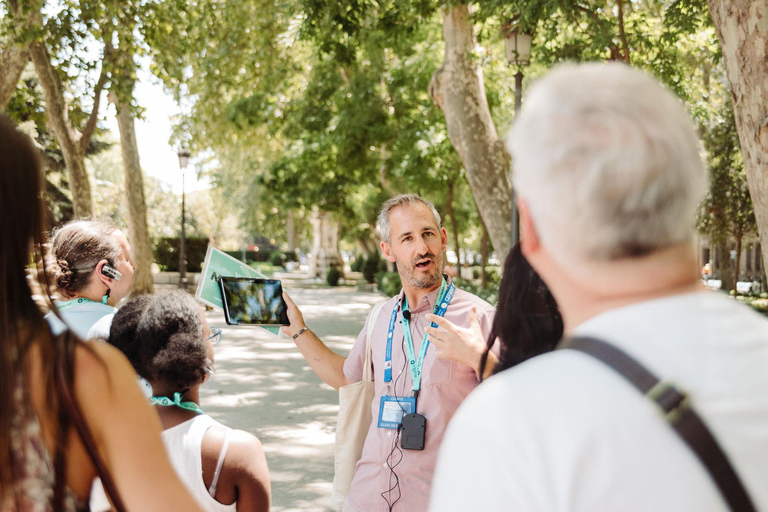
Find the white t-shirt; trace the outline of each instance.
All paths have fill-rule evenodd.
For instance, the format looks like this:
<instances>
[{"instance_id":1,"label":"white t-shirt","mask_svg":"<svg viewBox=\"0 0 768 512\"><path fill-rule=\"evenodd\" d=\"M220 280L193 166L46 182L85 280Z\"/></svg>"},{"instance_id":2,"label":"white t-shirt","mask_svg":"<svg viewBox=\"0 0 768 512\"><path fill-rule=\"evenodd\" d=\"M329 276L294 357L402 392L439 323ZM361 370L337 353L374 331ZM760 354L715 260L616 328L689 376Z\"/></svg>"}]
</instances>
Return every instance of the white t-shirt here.
<instances>
[{"instance_id":1,"label":"white t-shirt","mask_svg":"<svg viewBox=\"0 0 768 512\"><path fill-rule=\"evenodd\" d=\"M460 407L448 428L439 456L429 508L435 512L476 510L543 511L727 511L727 507L705 469L685 443L664 420L657 407L640 394L628 381L591 356L568 349L542 355L487 380ZM611 342L638 360L659 378L668 379L690 395L691 402L728 455L758 509L768 510L768 319L718 292L698 292L644 302L606 312L581 324L574 332Z\"/></svg>"},{"instance_id":2,"label":"white t-shirt","mask_svg":"<svg viewBox=\"0 0 768 512\"><path fill-rule=\"evenodd\" d=\"M114 314L117 310L113 306L89 301L59 311L66 324L66 326L53 312L49 312L45 317L49 324L54 334L58 334L64 331L67 326L81 339L88 340L91 328L103 317ZM108 335L108 326L107 328L107 337Z\"/></svg>"}]
</instances>

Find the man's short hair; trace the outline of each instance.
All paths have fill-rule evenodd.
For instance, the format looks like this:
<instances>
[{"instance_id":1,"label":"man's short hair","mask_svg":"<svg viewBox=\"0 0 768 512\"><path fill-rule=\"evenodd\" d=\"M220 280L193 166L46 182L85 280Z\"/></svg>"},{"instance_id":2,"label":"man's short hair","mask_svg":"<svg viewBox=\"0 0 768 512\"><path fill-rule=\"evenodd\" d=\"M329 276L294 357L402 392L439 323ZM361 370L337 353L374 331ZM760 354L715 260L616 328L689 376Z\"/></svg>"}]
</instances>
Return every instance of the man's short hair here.
<instances>
[{"instance_id":1,"label":"man's short hair","mask_svg":"<svg viewBox=\"0 0 768 512\"><path fill-rule=\"evenodd\" d=\"M422 204L429 208L434 218L436 224L438 228L442 228L441 221L441 217L432 203L415 194L400 194L384 202L381 208L378 221L379 230L383 241L391 244L391 226L389 220L389 216L392 210L398 207L405 206L413 206L418 204Z\"/></svg>"},{"instance_id":2,"label":"man's short hair","mask_svg":"<svg viewBox=\"0 0 768 512\"><path fill-rule=\"evenodd\" d=\"M603 261L642 256L693 239L696 209L705 192L706 180L694 127L680 100L651 77L624 64L601 64L561 65L531 88L522 111L507 141L513 158L513 181L519 196L525 199L542 242L562 264L575 259Z\"/></svg>"}]
</instances>

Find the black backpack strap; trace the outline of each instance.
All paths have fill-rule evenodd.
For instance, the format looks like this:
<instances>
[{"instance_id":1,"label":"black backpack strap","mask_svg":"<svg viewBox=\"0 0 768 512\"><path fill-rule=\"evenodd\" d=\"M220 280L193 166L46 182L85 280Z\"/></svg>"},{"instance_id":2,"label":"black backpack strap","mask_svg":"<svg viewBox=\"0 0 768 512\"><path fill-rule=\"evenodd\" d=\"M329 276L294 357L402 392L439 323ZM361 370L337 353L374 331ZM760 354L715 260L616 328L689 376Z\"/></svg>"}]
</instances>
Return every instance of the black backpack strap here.
<instances>
[{"instance_id":1,"label":"black backpack strap","mask_svg":"<svg viewBox=\"0 0 768 512\"><path fill-rule=\"evenodd\" d=\"M599 360L624 377L644 395L659 406L669 424L688 445L708 471L731 510L735 512L751 512L756 510L746 490L726 455L703 421L690 405L688 397L669 382L660 380L634 359L618 348L601 340L583 337L564 339L559 345L557 349L572 349L581 351Z\"/></svg>"}]
</instances>

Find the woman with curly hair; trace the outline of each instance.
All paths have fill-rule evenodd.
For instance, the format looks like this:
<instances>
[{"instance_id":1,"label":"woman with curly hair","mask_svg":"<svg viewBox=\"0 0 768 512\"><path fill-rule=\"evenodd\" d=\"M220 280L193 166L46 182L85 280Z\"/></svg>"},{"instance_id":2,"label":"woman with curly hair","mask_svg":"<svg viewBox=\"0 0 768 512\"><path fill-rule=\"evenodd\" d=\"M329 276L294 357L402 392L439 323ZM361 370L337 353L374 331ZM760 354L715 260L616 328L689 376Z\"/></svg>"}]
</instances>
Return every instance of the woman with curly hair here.
<instances>
[{"instance_id":1,"label":"woman with curly hair","mask_svg":"<svg viewBox=\"0 0 768 512\"><path fill-rule=\"evenodd\" d=\"M54 334L33 299L26 271L31 261L42 261L44 205L41 199L43 179L38 153L29 138L19 132L8 118L0 116L0 289L0 473L0 512L68 512L84 510L96 475L106 481L116 510L143 511L200 511L177 477L165 454L160 435L160 423L136 385L136 376L122 354L107 344L85 344L69 330ZM50 303L45 266L38 263L38 278L43 286L44 298Z\"/></svg>"},{"instance_id":2,"label":"woman with curly hair","mask_svg":"<svg viewBox=\"0 0 768 512\"><path fill-rule=\"evenodd\" d=\"M163 439L173 466L194 497L208 511L256 512L269 510L271 495L268 466L262 445L256 437L247 432L228 428L204 413L200 403L199 388L212 374L214 354L213 346L220 338L220 331L212 334L203 310L191 295L180 289L151 296L142 296L130 301L118 311L111 326L109 342L125 351L139 373L150 382L153 390L151 401L155 406L164 428Z\"/></svg>"},{"instance_id":3,"label":"woman with curly hair","mask_svg":"<svg viewBox=\"0 0 768 512\"><path fill-rule=\"evenodd\" d=\"M136 266L131 259L131 249L125 234L110 222L90 220L75 220L55 229L51 239L51 272L59 292L64 299L55 303L59 314L50 313L46 318L56 333L68 327L84 340L93 337L105 337L109 329L109 320L106 325L91 332L92 326L105 317L111 318L116 310L114 306L130 292Z\"/></svg>"}]
</instances>

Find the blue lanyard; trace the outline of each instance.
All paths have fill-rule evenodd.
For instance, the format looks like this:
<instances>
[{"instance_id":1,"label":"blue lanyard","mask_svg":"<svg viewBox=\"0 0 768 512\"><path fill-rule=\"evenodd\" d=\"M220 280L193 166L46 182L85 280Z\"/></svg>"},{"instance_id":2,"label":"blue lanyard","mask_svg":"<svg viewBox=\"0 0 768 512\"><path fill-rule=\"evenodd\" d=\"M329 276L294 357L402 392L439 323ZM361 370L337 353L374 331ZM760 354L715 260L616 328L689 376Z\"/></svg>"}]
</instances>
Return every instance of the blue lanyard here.
<instances>
[{"instance_id":1,"label":"blue lanyard","mask_svg":"<svg viewBox=\"0 0 768 512\"><path fill-rule=\"evenodd\" d=\"M420 388L423 364L429 344L427 332L423 337L418 359L416 359L414 349L409 320L402 316L404 340L410 367L413 392L418 392ZM395 324L397 318L398 306L396 303L391 316L387 338L384 372L384 383L392 382L392 343ZM453 282L446 286L446 282L443 278L434 309L434 314L443 317L456 291ZM407 299L404 299L402 311L408 311ZM438 327L433 321L432 327Z\"/></svg>"},{"instance_id":2,"label":"blue lanyard","mask_svg":"<svg viewBox=\"0 0 768 512\"><path fill-rule=\"evenodd\" d=\"M99 303L90 299L80 297L82 298L77 298L65 301L58 301L54 304L59 311L62 311L70 309L84 303L90 303L99 304Z\"/></svg>"}]
</instances>

